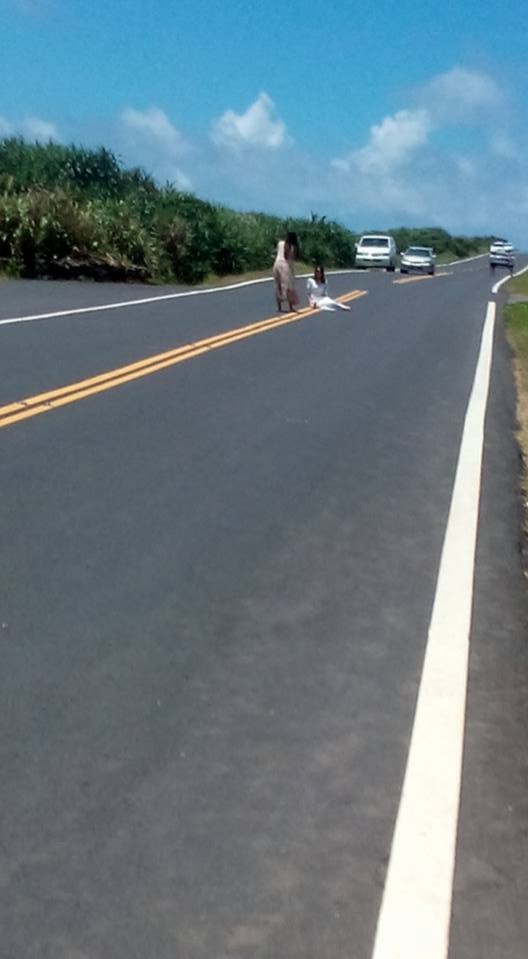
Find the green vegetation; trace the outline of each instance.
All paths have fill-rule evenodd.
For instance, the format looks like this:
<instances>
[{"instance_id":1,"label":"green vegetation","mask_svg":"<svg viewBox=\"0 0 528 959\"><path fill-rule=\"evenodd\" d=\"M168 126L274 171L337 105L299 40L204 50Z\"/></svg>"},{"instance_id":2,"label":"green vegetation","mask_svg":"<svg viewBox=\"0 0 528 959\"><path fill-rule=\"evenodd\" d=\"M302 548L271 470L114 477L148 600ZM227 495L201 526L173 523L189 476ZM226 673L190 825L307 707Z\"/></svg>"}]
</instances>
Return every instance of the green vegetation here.
<instances>
[{"instance_id":1,"label":"green vegetation","mask_svg":"<svg viewBox=\"0 0 528 959\"><path fill-rule=\"evenodd\" d=\"M515 351L517 356L525 368L528 377L528 302L509 303L505 308L507 329L510 337L515 343Z\"/></svg>"},{"instance_id":2,"label":"green vegetation","mask_svg":"<svg viewBox=\"0 0 528 959\"><path fill-rule=\"evenodd\" d=\"M95 278L140 279L145 281L199 283L210 277L236 276L270 269L277 240L289 230L298 232L305 263L323 262L327 267L351 267L354 261L356 235L338 223L313 214L310 219L286 219L258 213L239 213L180 191L168 184L162 188L141 169L124 169L115 155L103 148L93 150L56 144L29 144L19 138L0 139L0 270L16 276L90 276ZM437 252L462 257L482 250L483 238L451 237L447 232L437 228L412 230L405 228L392 231L400 250L411 243L434 246Z\"/></svg>"},{"instance_id":3,"label":"green vegetation","mask_svg":"<svg viewBox=\"0 0 528 959\"><path fill-rule=\"evenodd\" d=\"M515 294L526 295L528 301L528 271L514 278L508 282L508 292Z\"/></svg>"},{"instance_id":4,"label":"green vegetation","mask_svg":"<svg viewBox=\"0 0 528 959\"><path fill-rule=\"evenodd\" d=\"M489 248L490 237L475 237L453 236L443 229L434 227L430 228L413 229L402 227L388 231L395 239L398 251L402 251L412 245L432 247L437 255L437 262L447 262L452 259L463 258L483 252Z\"/></svg>"},{"instance_id":5,"label":"green vegetation","mask_svg":"<svg viewBox=\"0 0 528 959\"><path fill-rule=\"evenodd\" d=\"M511 280L507 285L509 292L518 294L523 292L527 298L526 302L511 302L505 308L506 328L508 339L513 351L513 362L517 393L517 412L518 430L517 437L522 453L523 467L521 479L524 506L523 515L522 546L523 566L528 577L528 510L526 506L528 495L528 288L527 273Z\"/></svg>"},{"instance_id":6,"label":"green vegetation","mask_svg":"<svg viewBox=\"0 0 528 959\"><path fill-rule=\"evenodd\" d=\"M507 336L514 353L514 363L518 392L518 417L520 429L520 438L528 464L528 288L527 290L527 302L510 302L505 308L505 315ZM508 285L508 289L512 292L519 292L511 289L516 281L512 281Z\"/></svg>"}]
</instances>

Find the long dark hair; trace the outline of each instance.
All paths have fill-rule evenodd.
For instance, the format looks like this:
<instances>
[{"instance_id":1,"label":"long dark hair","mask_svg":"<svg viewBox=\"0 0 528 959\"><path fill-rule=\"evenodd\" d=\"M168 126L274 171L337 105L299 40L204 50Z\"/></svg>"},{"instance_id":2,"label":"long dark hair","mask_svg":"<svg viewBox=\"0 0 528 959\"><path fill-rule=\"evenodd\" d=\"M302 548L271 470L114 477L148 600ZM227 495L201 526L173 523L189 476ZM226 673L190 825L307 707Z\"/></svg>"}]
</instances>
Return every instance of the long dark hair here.
<instances>
[{"instance_id":1,"label":"long dark hair","mask_svg":"<svg viewBox=\"0 0 528 959\"><path fill-rule=\"evenodd\" d=\"M324 267L320 264L316 264L314 268L314 279L318 280L316 275L318 270L319 270L321 275L321 279L320 282L324 284L326 283L325 272Z\"/></svg>"},{"instance_id":2,"label":"long dark hair","mask_svg":"<svg viewBox=\"0 0 528 959\"><path fill-rule=\"evenodd\" d=\"M285 251L287 254L291 250L294 254L294 258L298 260L300 253L299 244L297 235L294 231L289 231L286 236L285 247Z\"/></svg>"}]
</instances>

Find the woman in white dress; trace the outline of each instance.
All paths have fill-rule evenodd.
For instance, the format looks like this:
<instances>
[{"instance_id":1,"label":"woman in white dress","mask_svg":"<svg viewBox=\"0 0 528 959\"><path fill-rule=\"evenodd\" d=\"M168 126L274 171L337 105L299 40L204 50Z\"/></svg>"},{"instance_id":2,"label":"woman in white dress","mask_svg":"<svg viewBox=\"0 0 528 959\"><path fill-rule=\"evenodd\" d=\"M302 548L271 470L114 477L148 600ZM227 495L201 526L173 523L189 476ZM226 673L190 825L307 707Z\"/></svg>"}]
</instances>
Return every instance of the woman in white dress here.
<instances>
[{"instance_id":1,"label":"woman in white dress","mask_svg":"<svg viewBox=\"0 0 528 959\"><path fill-rule=\"evenodd\" d=\"M275 281L275 290L278 312L282 312L282 302L287 301L290 312L295 312L298 304L298 297L295 282L294 263L298 257L299 247L296 233L289 232L285 240L278 241L276 255L273 267L273 274Z\"/></svg>"},{"instance_id":2,"label":"woman in white dress","mask_svg":"<svg viewBox=\"0 0 528 959\"><path fill-rule=\"evenodd\" d=\"M335 309L350 310L350 307L335 300L328 296L326 279L324 269L321 265L315 267L313 277L308 278L307 283L307 290L310 307L317 309L329 311L334 311Z\"/></svg>"}]
</instances>

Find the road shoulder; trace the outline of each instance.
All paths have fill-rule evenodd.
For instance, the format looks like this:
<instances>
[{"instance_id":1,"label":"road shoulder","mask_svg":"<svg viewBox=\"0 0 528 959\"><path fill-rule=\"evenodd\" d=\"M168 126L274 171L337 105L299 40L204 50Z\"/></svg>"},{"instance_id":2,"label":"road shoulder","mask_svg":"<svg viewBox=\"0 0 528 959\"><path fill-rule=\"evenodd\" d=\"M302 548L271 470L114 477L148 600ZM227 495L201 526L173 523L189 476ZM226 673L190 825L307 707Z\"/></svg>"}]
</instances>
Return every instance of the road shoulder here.
<instances>
[{"instance_id":1,"label":"road shoulder","mask_svg":"<svg viewBox=\"0 0 528 959\"><path fill-rule=\"evenodd\" d=\"M528 725L528 645L527 641L528 597L521 567L519 544L520 494L515 480L519 473L520 460L516 437L516 397L511 372L511 354L506 341L503 323L498 321L487 418L472 628L462 796L459 826L451 934L450 959L525 959L528 939L528 913L525 906L528 881L528 755L526 751L526 729Z\"/></svg>"}]
</instances>

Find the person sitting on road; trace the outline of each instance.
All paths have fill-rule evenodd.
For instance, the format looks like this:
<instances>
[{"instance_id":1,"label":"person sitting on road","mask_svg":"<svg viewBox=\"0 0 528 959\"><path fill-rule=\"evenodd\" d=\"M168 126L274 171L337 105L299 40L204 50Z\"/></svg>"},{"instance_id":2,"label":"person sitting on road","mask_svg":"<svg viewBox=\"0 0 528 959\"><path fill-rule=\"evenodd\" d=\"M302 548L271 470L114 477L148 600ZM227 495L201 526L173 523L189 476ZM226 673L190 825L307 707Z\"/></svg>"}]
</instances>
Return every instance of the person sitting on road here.
<instances>
[{"instance_id":1,"label":"person sitting on road","mask_svg":"<svg viewBox=\"0 0 528 959\"><path fill-rule=\"evenodd\" d=\"M329 297L327 291L327 284L323 265L317 265L314 270L314 275L307 280L307 290L310 307L317 309L329 311L334 311L335 309L350 310L349 306L341 303Z\"/></svg>"}]
</instances>

